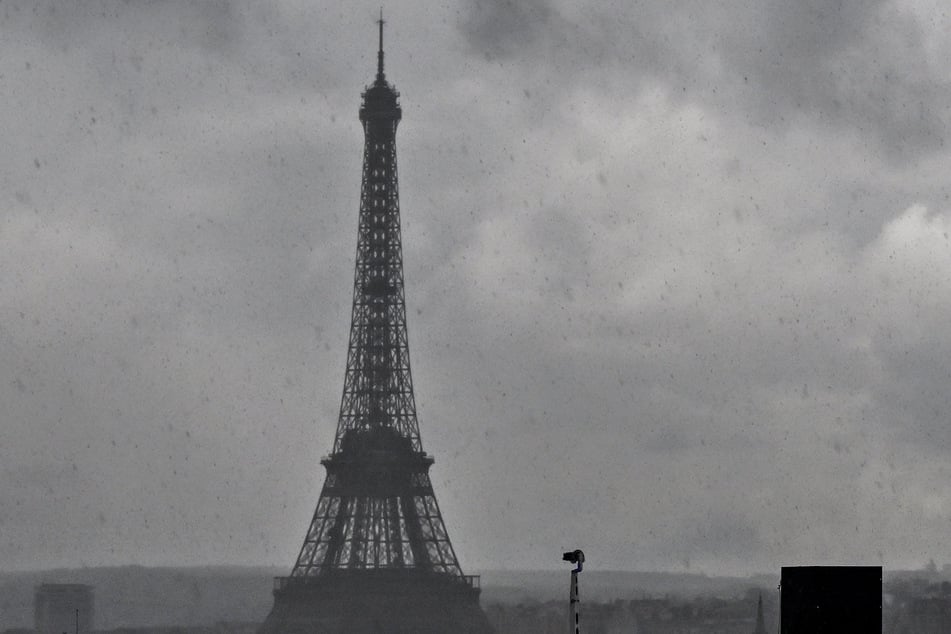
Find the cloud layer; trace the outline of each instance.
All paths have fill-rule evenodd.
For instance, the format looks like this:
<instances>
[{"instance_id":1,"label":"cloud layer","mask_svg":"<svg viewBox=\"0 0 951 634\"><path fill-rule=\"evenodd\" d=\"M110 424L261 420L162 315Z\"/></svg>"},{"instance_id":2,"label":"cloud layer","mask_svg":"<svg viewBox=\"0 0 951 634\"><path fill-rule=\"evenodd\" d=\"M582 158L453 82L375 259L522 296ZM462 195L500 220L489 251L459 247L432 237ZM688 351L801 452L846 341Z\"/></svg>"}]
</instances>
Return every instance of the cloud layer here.
<instances>
[{"instance_id":1,"label":"cloud layer","mask_svg":"<svg viewBox=\"0 0 951 634\"><path fill-rule=\"evenodd\" d=\"M951 284L949 247L947 18L925 2L643 2L613 6L547 1L480 1L388 16L387 73L404 95L399 145L410 334L423 442L437 460L432 476L454 543L466 568L555 566L559 549L582 546L601 567L746 572L795 563L863 563L913 567L941 554L951 514L947 482ZM134 3L4 4L0 67L7 151L0 158L0 344L4 422L0 429L0 565L15 567L133 563L292 563L324 477L317 459L330 448L343 376L362 139L356 115L361 87L373 77L375 5Z\"/></svg>"}]
</instances>

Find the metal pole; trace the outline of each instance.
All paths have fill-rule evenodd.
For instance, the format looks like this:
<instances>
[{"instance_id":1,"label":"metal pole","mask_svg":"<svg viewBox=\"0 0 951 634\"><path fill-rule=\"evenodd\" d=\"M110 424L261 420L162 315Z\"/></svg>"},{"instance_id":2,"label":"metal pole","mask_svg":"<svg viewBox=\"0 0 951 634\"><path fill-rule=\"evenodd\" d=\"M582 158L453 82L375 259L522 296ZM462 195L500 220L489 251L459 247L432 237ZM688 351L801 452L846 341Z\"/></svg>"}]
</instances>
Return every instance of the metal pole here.
<instances>
[{"instance_id":1,"label":"metal pole","mask_svg":"<svg viewBox=\"0 0 951 634\"><path fill-rule=\"evenodd\" d=\"M569 613L569 634L580 634L580 598L578 586L578 573L582 572L584 559L584 553L580 550L574 550L576 551L564 553L563 560L576 564L576 568L571 571L571 578L569 594L569 604L570 608Z\"/></svg>"},{"instance_id":2,"label":"metal pole","mask_svg":"<svg viewBox=\"0 0 951 634\"><path fill-rule=\"evenodd\" d=\"M570 602L570 629L575 634L580 634L580 613L579 604L580 600L579 596L576 570L571 570Z\"/></svg>"}]
</instances>

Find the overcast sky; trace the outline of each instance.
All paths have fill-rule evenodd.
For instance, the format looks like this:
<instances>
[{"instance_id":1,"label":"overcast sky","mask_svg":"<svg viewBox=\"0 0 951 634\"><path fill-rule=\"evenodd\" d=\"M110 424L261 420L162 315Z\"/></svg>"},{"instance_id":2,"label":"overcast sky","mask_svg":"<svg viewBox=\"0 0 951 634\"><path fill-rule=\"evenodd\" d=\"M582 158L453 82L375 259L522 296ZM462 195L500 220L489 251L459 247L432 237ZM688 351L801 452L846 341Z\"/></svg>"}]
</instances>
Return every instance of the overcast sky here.
<instances>
[{"instance_id":1,"label":"overcast sky","mask_svg":"<svg viewBox=\"0 0 951 634\"><path fill-rule=\"evenodd\" d=\"M583 547L593 568L748 573L793 564L848 563L911 567L951 561L946 540L951 523L951 207L950 203L951 23L942 1L784 0L569 2L562 0L480 0L386 7L386 75L402 93L403 121L397 134L409 328L423 448L434 455L433 484L463 569L559 567L561 550ZM318 459L331 448L343 381L364 136L357 117L361 90L374 76L377 2L291 2L4 2L0 7L0 360L0 568L130 564L293 564L325 476Z\"/></svg>"}]
</instances>

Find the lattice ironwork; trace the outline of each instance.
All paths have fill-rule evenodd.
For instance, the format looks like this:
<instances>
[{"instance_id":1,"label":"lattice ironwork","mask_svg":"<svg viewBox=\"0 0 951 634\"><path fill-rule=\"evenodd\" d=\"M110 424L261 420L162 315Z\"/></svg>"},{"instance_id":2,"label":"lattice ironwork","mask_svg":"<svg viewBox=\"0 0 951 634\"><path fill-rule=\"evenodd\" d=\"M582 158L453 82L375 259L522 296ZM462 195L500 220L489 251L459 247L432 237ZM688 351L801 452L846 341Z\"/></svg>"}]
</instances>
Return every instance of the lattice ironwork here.
<instances>
[{"instance_id":1,"label":"lattice ironwork","mask_svg":"<svg viewBox=\"0 0 951 634\"><path fill-rule=\"evenodd\" d=\"M290 578L314 578L335 570L395 570L406 569L448 576L469 585L459 565L443 521L428 473L433 459L422 451L411 374L406 322L395 135L401 116L398 92L384 79L381 23L377 75L374 83L365 90L360 114L365 139L352 314L345 378L337 431L331 455L322 461L328 472L316 509Z\"/></svg>"}]
</instances>

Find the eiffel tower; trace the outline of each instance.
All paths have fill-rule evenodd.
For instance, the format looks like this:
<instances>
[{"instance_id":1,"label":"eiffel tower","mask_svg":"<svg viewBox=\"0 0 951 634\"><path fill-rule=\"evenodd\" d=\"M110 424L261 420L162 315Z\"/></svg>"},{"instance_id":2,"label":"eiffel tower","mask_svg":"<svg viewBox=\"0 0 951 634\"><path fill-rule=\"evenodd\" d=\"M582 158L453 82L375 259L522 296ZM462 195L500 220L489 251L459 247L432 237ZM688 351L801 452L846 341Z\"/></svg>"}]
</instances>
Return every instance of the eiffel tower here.
<instances>
[{"instance_id":1,"label":"eiffel tower","mask_svg":"<svg viewBox=\"0 0 951 634\"><path fill-rule=\"evenodd\" d=\"M441 515L428 472L435 460L422 450L410 368L403 277L395 134L401 115L398 92L386 80L383 67L383 20L380 14L378 68L374 83L365 89L359 115L364 128L365 140L351 327L343 392L333 452L321 461L327 473L313 517L290 577L275 578L273 609L260 629L260 634L387 633L492 633L492 629L479 605L479 577L463 575Z\"/></svg>"}]
</instances>

